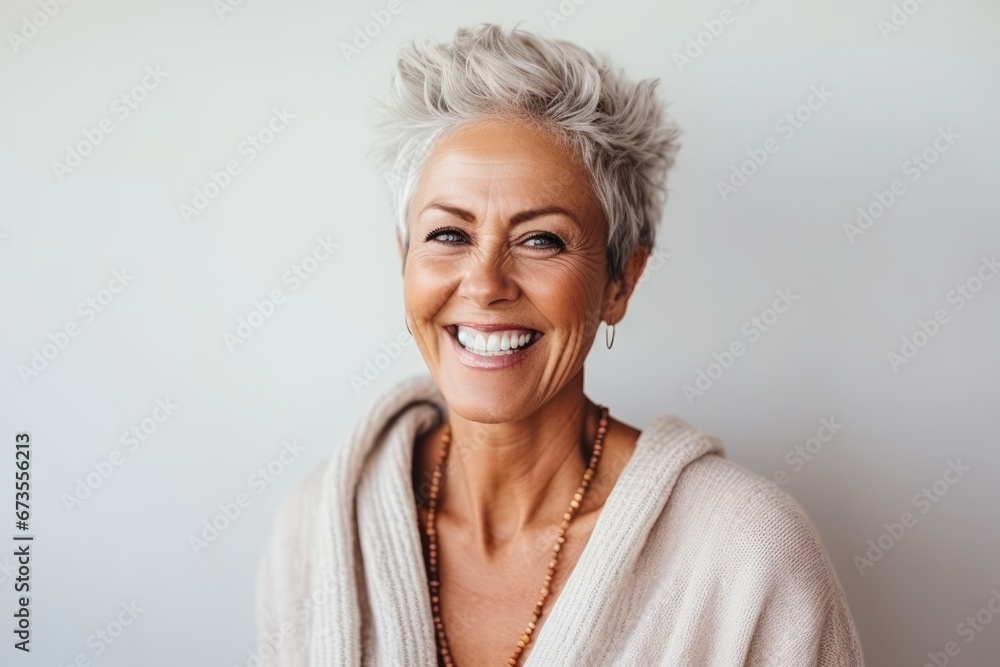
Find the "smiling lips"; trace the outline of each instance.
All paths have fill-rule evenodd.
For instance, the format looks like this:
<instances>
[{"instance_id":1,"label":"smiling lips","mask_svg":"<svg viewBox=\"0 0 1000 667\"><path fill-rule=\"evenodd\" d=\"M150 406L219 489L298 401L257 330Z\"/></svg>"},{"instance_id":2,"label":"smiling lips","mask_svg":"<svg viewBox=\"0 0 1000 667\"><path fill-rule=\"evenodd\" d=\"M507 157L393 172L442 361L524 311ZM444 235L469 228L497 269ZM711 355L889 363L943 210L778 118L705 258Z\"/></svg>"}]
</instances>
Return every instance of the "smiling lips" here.
<instances>
[{"instance_id":1,"label":"smiling lips","mask_svg":"<svg viewBox=\"0 0 1000 667\"><path fill-rule=\"evenodd\" d=\"M478 328L463 324L455 325L452 334L459 343L463 349L482 357L500 357L514 354L529 347L542 336L541 332L530 329L525 329L516 327L499 329L492 325Z\"/></svg>"}]
</instances>

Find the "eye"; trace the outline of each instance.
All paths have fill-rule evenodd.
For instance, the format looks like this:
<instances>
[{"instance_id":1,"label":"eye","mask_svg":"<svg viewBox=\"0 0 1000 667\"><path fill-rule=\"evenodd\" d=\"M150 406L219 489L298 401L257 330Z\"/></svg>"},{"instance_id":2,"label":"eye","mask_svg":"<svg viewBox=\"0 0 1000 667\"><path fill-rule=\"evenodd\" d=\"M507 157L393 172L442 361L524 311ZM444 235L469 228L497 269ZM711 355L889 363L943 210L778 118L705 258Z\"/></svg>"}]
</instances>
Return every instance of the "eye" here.
<instances>
[{"instance_id":1,"label":"eye","mask_svg":"<svg viewBox=\"0 0 1000 667\"><path fill-rule=\"evenodd\" d=\"M425 241L435 240L445 244L455 244L463 242L465 238L464 234L460 231L454 228L439 228L427 234Z\"/></svg>"},{"instance_id":2,"label":"eye","mask_svg":"<svg viewBox=\"0 0 1000 667\"><path fill-rule=\"evenodd\" d=\"M553 234L549 233L540 233L530 237L523 243L530 248L537 249L552 249L561 250L565 249L565 243L559 238Z\"/></svg>"}]
</instances>

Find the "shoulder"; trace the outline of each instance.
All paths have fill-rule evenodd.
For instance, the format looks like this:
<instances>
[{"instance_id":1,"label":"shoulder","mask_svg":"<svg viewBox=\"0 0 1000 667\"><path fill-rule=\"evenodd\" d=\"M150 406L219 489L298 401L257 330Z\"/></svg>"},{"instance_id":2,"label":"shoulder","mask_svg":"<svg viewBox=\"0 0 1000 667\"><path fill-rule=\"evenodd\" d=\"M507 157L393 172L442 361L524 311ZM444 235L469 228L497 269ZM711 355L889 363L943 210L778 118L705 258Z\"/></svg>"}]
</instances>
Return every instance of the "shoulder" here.
<instances>
[{"instance_id":1,"label":"shoulder","mask_svg":"<svg viewBox=\"0 0 1000 667\"><path fill-rule=\"evenodd\" d=\"M745 511L758 509L768 514L777 514L776 518L789 519L802 510L794 498L771 480L719 454L712 453L694 460L686 465L678 478L676 494L712 504L713 511L724 510L728 514L736 510L742 515Z\"/></svg>"},{"instance_id":2,"label":"shoulder","mask_svg":"<svg viewBox=\"0 0 1000 667\"><path fill-rule=\"evenodd\" d=\"M698 563L707 577L723 577L722 589L739 599L739 606L753 622L752 640L748 647L746 665L801 664L808 658L811 664L864 665L860 643L843 588L817 528L798 501L770 479L713 453L691 462L680 475L668 504L673 503L673 521L669 518L664 527L682 527L677 537L689 558Z\"/></svg>"},{"instance_id":3,"label":"shoulder","mask_svg":"<svg viewBox=\"0 0 1000 667\"><path fill-rule=\"evenodd\" d=\"M770 479L726 458L723 444L716 437L693 428L679 417L669 415L657 419L647 428L639 463L630 477L639 504L661 492L663 499L633 569L637 585L627 587L623 607L674 630L670 655L686 656L701 664L741 664L754 667L777 665L862 665L860 647L843 591L816 527L796 499Z\"/></svg>"},{"instance_id":4,"label":"shoulder","mask_svg":"<svg viewBox=\"0 0 1000 667\"><path fill-rule=\"evenodd\" d=\"M667 505L683 525L700 528L702 539L714 541L725 548L735 558L740 569L750 569L782 576L801 576L827 579L831 573L828 556L817 528L798 501L773 481L717 454L709 454L690 462L681 472Z\"/></svg>"}]
</instances>

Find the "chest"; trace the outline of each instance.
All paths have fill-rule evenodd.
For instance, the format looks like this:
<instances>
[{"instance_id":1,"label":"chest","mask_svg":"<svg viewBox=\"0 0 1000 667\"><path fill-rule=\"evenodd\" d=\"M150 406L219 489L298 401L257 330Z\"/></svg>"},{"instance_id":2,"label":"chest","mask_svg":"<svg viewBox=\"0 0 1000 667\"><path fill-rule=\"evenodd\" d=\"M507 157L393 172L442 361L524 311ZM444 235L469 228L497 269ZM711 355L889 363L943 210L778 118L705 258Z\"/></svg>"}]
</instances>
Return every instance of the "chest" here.
<instances>
[{"instance_id":1,"label":"chest","mask_svg":"<svg viewBox=\"0 0 1000 667\"><path fill-rule=\"evenodd\" d=\"M505 665L533 618L549 569L557 534L556 527L510 544L488 561L476 558L465 534L438 527L438 565L441 588L441 618L455 665L462 667L477 665ZM593 530L594 518L581 516L574 521L565 536L542 609L531 633L531 640L520 656L518 664L523 665L578 561Z\"/></svg>"}]
</instances>

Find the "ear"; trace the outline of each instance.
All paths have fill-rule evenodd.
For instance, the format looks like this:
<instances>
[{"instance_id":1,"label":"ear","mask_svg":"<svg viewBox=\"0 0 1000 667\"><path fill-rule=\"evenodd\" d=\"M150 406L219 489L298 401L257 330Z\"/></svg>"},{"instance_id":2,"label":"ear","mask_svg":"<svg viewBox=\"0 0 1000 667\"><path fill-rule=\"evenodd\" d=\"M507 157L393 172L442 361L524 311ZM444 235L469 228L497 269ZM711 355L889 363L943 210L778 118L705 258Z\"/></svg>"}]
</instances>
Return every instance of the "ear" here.
<instances>
[{"instance_id":1,"label":"ear","mask_svg":"<svg viewBox=\"0 0 1000 667\"><path fill-rule=\"evenodd\" d=\"M615 324L624 318L629 300L647 263L651 249L643 247L637 247L627 260L619 278L608 282L605 294L605 310L603 316L604 321L610 324Z\"/></svg>"}]
</instances>

